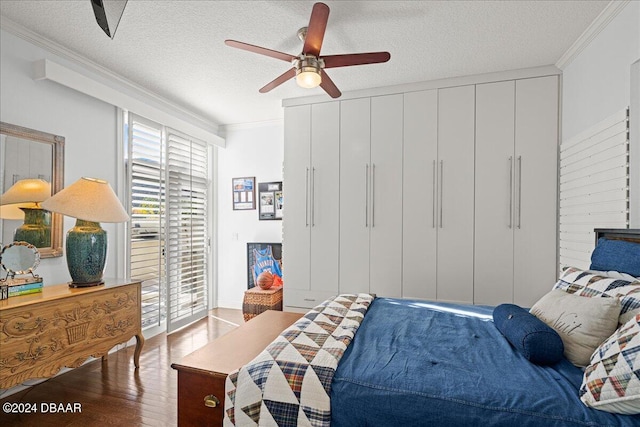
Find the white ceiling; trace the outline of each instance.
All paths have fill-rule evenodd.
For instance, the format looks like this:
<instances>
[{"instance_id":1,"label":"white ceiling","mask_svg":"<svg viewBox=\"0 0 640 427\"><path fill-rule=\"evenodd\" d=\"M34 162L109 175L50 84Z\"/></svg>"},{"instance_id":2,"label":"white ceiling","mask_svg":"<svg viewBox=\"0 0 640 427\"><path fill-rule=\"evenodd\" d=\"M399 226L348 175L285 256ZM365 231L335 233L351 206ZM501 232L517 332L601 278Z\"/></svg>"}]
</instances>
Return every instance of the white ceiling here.
<instances>
[{"instance_id":1,"label":"white ceiling","mask_svg":"<svg viewBox=\"0 0 640 427\"><path fill-rule=\"evenodd\" d=\"M0 0L0 15L116 73L134 83L216 124L230 124L266 121L282 118L281 99L323 94L322 89L301 89L291 80L267 94L259 94L258 89L291 67L285 62L228 47L223 43L225 39L233 39L297 55L303 46L296 36L297 29L307 25L314 1L151 1L129 0L113 40L106 36L95 21L90 0L56 1ZM331 10L322 50L323 55L378 51L390 51L391 59L389 63L332 69L328 73L342 92L451 77L554 64L578 38L609 1L326 1Z\"/></svg>"}]
</instances>

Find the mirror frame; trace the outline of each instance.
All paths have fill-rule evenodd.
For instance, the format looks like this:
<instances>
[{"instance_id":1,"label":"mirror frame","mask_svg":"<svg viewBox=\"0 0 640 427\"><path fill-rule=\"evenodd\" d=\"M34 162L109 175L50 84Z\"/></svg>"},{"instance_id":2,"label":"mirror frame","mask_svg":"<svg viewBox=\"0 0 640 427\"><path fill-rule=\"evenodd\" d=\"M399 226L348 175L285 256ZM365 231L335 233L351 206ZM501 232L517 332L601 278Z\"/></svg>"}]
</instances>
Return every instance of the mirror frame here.
<instances>
[{"instance_id":1,"label":"mirror frame","mask_svg":"<svg viewBox=\"0 0 640 427\"><path fill-rule=\"evenodd\" d=\"M64 152L65 138L60 136L19 126L3 122L0 122L0 133L6 135L46 144L52 146L52 176L51 183L52 195L63 189L64 181ZM41 258L61 257L63 253L62 247L63 237L63 219L62 215L56 213L52 213L51 226L51 247L43 248L37 248Z\"/></svg>"},{"instance_id":2,"label":"mirror frame","mask_svg":"<svg viewBox=\"0 0 640 427\"><path fill-rule=\"evenodd\" d=\"M25 275L30 274L35 276L34 271L38 266L40 262L41 257L38 249L33 245L26 242L14 242L5 246L0 253L0 264L9 276L18 275ZM10 269L2 260L3 257L6 257L6 252L14 248L20 248L25 247L34 254L34 259L31 265L27 269L15 270Z\"/></svg>"}]
</instances>

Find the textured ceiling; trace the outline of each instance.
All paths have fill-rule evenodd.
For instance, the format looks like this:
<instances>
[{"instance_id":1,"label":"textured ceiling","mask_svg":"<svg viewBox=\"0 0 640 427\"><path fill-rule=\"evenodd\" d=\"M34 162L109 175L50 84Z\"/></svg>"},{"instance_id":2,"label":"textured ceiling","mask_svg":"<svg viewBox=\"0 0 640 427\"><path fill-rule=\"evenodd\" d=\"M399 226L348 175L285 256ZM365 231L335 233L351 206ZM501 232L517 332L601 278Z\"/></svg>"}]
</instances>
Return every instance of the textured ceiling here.
<instances>
[{"instance_id":1,"label":"textured ceiling","mask_svg":"<svg viewBox=\"0 0 640 427\"><path fill-rule=\"evenodd\" d=\"M321 89L300 89L292 80L266 94L259 94L258 89L291 67L285 62L228 47L223 43L225 39L233 39L297 55L303 46L296 36L297 29L307 25L313 1L151 1L129 0L114 39L108 38L96 24L90 0L56 1L0 0L0 15L57 43L174 103L217 124L251 123L276 119L283 117L281 99L324 94ZM572 1L326 1L331 10L322 50L323 55L375 51L389 51L392 59L387 63L328 70L330 76L343 93L354 90L482 73L554 64L607 5L608 1Z\"/></svg>"}]
</instances>

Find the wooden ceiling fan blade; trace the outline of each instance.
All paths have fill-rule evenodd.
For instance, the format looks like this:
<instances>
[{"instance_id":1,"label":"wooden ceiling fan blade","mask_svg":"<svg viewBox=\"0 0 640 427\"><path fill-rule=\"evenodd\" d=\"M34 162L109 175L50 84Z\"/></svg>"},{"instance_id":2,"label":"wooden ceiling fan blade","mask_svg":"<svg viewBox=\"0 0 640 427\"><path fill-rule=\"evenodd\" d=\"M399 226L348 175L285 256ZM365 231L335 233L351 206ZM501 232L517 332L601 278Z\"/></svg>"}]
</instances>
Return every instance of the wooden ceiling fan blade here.
<instances>
[{"instance_id":1,"label":"wooden ceiling fan blade","mask_svg":"<svg viewBox=\"0 0 640 427\"><path fill-rule=\"evenodd\" d=\"M372 52L370 53L344 54L340 55L330 55L321 57L324 61L324 68L332 68L348 66L371 64L387 62L390 58L390 52Z\"/></svg>"},{"instance_id":2,"label":"wooden ceiling fan blade","mask_svg":"<svg viewBox=\"0 0 640 427\"><path fill-rule=\"evenodd\" d=\"M328 94L333 98L337 98L341 96L341 92L327 74L327 73L321 70L321 76L322 80L320 86Z\"/></svg>"},{"instance_id":3,"label":"wooden ceiling fan blade","mask_svg":"<svg viewBox=\"0 0 640 427\"><path fill-rule=\"evenodd\" d=\"M260 93L266 93L292 78L296 76L296 72L295 68L292 68L287 71L266 85L259 90Z\"/></svg>"},{"instance_id":4,"label":"wooden ceiling fan blade","mask_svg":"<svg viewBox=\"0 0 640 427\"><path fill-rule=\"evenodd\" d=\"M263 55L278 59L289 62L296 58L296 56L281 52L265 48L234 40L225 40L225 44L232 47Z\"/></svg>"},{"instance_id":5,"label":"wooden ceiling fan blade","mask_svg":"<svg viewBox=\"0 0 640 427\"><path fill-rule=\"evenodd\" d=\"M314 4L308 26L303 48L303 53L308 55L319 56L327 24L329 13L330 11L327 5L319 2Z\"/></svg>"}]
</instances>

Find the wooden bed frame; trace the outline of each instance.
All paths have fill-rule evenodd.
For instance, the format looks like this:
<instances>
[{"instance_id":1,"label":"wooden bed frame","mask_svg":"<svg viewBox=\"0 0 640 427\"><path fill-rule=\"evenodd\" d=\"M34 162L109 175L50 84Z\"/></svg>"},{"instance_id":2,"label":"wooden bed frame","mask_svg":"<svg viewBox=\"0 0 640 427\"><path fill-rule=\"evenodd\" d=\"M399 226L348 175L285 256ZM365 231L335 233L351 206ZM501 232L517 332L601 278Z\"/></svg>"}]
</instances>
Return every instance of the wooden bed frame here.
<instances>
[{"instance_id":1,"label":"wooden bed frame","mask_svg":"<svg viewBox=\"0 0 640 427\"><path fill-rule=\"evenodd\" d=\"M598 238L604 237L609 239L613 239L629 241L633 242L640 243L640 229L595 229L595 243L597 244Z\"/></svg>"},{"instance_id":2,"label":"wooden bed frame","mask_svg":"<svg viewBox=\"0 0 640 427\"><path fill-rule=\"evenodd\" d=\"M228 374L243 365L249 362L256 356L284 330L300 318L303 314L268 310L229 333L215 340L170 366L178 371L178 426L222 426L224 415L225 381ZM596 241L601 237L631 241L640 243L640 229L595 229Z\"/></svg>"}]
</instances>

